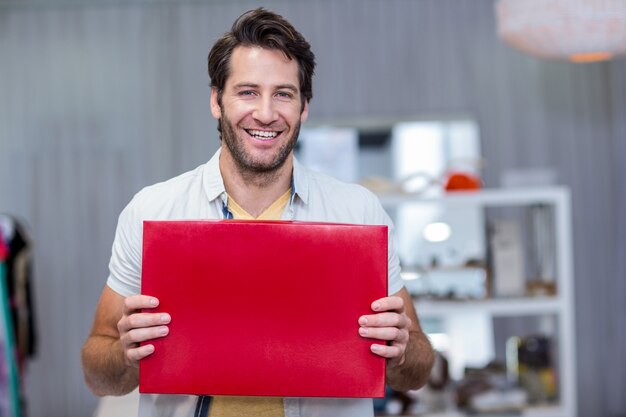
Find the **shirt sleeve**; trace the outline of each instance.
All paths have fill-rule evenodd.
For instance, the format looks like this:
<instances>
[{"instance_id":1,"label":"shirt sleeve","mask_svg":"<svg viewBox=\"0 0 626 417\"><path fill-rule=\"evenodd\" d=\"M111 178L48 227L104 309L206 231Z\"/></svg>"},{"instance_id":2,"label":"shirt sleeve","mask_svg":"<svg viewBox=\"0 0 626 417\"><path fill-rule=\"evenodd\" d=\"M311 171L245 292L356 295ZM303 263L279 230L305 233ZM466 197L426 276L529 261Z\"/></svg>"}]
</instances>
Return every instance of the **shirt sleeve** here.
<instances>
[{"instance_id":1,"label":"shirt sleeve","mask_svg":"<svg viewBox=\"0 0 626 417\"><path fill-rule=\"evenodd\" d=\"M388 295L393 295L402 289L403 285L400 274L401 269L397 249L395 229L393 222L382 206L378 198L372 193L367 191L371 202L370 206L370 213L367 214L370 219L367 223L371 224L388 225Z\"/></svg>"},{"instance_id":2,"label":"shirt sleeve","mask_svg":"<svg viewBox=\"0 0 626 417\"><path fill-rule=\"evenodd\" d=\"M397 245L395 231L395 227L392 221L387 214L383 210L384 217L386 218L388 227L388 295L392 295L400 291L403 286L400 273L401 271L397 249Z\"/></svg>"},{"instance_id":3,"label":"shirt sleeve","mask_svg":"<svg viewBox=\"0 0 626 417\"><path fill-rule=\"evenodd\" d=\"M114 240L112 247L112 252L109 264L109 275L107 279L107 285L113 290L119 294L126 297L135 294L139 294L141 289L141 264L142 242L142 232L143 222L136 214L136 197L124 208L119 217Z\"/></svg>"}]
</instances>

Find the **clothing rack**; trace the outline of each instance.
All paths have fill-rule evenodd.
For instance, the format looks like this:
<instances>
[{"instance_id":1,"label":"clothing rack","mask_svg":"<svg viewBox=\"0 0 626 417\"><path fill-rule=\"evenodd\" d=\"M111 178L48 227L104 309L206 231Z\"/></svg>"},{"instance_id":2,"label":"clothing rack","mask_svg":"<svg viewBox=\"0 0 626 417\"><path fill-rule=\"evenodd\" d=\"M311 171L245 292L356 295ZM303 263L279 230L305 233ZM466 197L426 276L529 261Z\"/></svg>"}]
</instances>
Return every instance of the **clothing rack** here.
<instances>
[{"instance_id":1,"label":"clothing rack","mask_svg":"<svg viewBox=\"0 0 626 417\"><path fill-rule=\"evenodd\" d=\"M35 337L34 314L32 302L31 275L31 240L23 225L13 217L0 213L0 416L25 417L26 413L26 400L23 387L23 382L26 371L26 362L35 354Z\"/></svg>"},{"instance_id":2,"label":"clothing rack","mask_svg":"<svg viewBox=\"0 0 626 417\"><path fill-rule=\"evenodd\" d=\"M0 415L20 417L21 413L20 384L17 366L15 339L12 327L12 318L8 302L9 298L7 284L7 277L5 259L0 258L0 313L1 319L0 330L0 348L2 352L0 371L3 375L0 375Z\"/></svg>"}]
</instances>

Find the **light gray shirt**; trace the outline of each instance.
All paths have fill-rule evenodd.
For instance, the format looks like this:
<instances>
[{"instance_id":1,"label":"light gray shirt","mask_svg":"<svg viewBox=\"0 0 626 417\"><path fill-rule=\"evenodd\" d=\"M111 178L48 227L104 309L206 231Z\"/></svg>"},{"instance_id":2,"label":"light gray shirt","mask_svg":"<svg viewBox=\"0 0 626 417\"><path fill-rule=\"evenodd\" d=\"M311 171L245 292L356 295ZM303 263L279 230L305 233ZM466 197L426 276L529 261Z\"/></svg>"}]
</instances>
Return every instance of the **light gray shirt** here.
<instances>
[{"instance_id":1,"label":"light gray shirt","mask_svg":"<svg viewBox=\"0 0 626 417\"><path fill-rule=\"evenodd\" d=\"M113 244L107 286L124 297L140 293L143 220L188 219L221 219L227 216L227 206L228 198L219 167L219 149L206 164L169 180L145 188L136 194L120 215ZM317 221L360 224L387 225L389 231L388 254L388 292L393 295L402 288L393 224L375 195L359 185L343 183L329 176L312 171L302 166L294 159L291 199L282 216L283 220ZM284 398L285 417L373 417L372 399L300 398ZM198 399L194 396L141 394L139 412L139 417L193 417Z\"/></svg>"}]
</instances>

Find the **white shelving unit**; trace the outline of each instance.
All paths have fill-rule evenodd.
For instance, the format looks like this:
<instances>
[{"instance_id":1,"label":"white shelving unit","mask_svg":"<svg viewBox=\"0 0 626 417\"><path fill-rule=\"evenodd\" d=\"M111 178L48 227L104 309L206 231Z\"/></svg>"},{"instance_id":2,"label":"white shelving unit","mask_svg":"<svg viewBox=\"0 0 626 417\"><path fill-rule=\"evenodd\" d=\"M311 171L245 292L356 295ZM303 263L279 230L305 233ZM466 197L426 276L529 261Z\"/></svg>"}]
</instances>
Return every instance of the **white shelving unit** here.
<instances>
[{"instance_id":1,"label":"white shelving unit","mask_svg":"<svg viewBox=\"0 0 626 417\"><path fill-rule=\"evenodd\" d=\"M527 189L488 189L477 191L448 193L441 196L418 196L407 194L381 195L380 200L386 209L396 209L406 204L422 204L465 205L484 208L493 207L521 207L539 204L552 206L554 210L554 224L556 267L557 274L556 279L557 293L553 296L522 297L512 298L491 298L467 301L445 301L422 299L416 300L416 308L420 317L447 317L460 316L473 313L487 313L490 317L549 316L555 317L558 324L556 332L558 350L557 354L558 368L558 404L541 407L530 407L521 415L537 417L575 417L577 412L576 395L576 372L573 294L572 240L571 231L571 206L569 189L563 187L546 187ZM442 414L431 414L440 417L456 417L464 415L455 411Z\"/></svg>"}]
</instances>

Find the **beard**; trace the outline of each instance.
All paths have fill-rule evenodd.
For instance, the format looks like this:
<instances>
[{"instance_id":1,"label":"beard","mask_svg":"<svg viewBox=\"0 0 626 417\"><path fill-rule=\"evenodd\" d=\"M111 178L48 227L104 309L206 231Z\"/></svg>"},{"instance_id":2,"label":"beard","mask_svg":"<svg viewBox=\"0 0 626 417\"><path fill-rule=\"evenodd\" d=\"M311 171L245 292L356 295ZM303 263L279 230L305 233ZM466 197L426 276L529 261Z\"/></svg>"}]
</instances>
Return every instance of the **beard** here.
<instances>
[{"instance_id":1,"label":"beard","mask_svg":"<svg viewBox=\"0 0 626 417\"><path fill-rule=\"evenodd\" d=\"M232 157L236 164L240 173L247 176L271 176L279 170L283 166L295 147L299 134L301 122L298 121L293 130L291 135L274 154L270 160L262 160L251 155L245 148L245 139L238 136L234 126L222 108L222 116L218 123L218 128L221 133L221 138L224 142L229 150Z\"/></svg>"}]
</instances>

